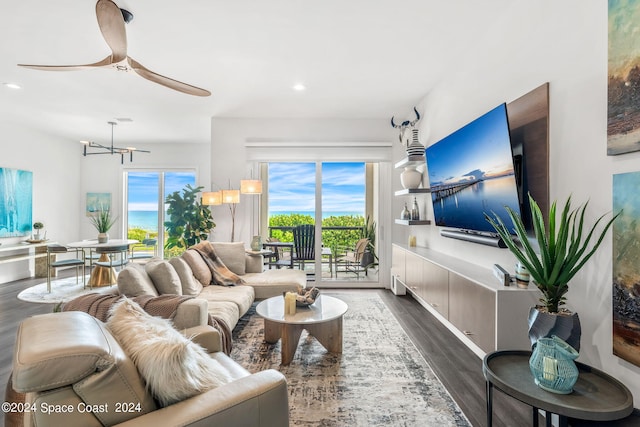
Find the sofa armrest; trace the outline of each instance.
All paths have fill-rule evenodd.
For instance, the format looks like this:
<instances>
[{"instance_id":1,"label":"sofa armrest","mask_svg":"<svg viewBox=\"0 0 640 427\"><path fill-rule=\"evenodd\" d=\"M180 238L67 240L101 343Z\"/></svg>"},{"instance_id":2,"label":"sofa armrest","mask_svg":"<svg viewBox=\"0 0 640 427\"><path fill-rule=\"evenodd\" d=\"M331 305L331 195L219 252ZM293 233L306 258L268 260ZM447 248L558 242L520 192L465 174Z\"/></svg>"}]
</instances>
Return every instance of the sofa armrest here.
<instances>
[{"instance_id":1,"label":"sofa armrest","mask_svg":"<svg viewBox=\"0 0 640 427\"><path fill-rule=\"evenodd\" d=\"M289 415L287 386L285 377L280 372L269 369L237 380L222 386L159 410L147 414L117 425L122 427L172 425L188 426L193 425L276 427L289 427Z\"/></svg>"},{"instance_id":2,"label":"sofa armrest","mask_svg":"<svg viewBox=\"0 0 640 427\"><path fill-rule=\"evenodd\" d=\"M245 273L261 273L264 268L264 257L261 255L249 255L245 254Z\"/></svg>"},{"instance_id":3,"label":"sofa armrest","mask_svg":"<svg viewBox=\"0 0 640 427\"><path fill-rule=\"evenodd\" d=\"M192 299L185 301L178 305L175 316L173 319L173 323L176 329L180 330L197 326L207 325L208 321L208 303L206 300L198 298L192 298Z\"/></svg>"},{"instance_id":4,"label":"sofa armrest","mask_svg":"<svg viewBox=\"0 0 640 427\"><path fill-rule=\"evenodd\" d=\"M197 326L181 330L181 333L194 342L201 346L209 353L222 352L222 338L219 331L208 325L203 325L201 326Z\"/></svg>"}]
</instances>

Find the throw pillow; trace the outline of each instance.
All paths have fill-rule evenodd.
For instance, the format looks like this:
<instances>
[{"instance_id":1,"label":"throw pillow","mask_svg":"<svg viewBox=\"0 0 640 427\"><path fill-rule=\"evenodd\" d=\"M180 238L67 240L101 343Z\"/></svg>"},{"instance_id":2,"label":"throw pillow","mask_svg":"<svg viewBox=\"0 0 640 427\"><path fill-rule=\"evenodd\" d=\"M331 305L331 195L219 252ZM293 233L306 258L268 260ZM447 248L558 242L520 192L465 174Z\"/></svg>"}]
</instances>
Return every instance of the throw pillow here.
<instances>
[{"instance_id":1,"label":"throw pillow","mask_svg":"<svg viewBox=\"0 0 640 427\"><path fill-rule=\"evenodd\" d=\"M183 293L180 278L173 266L169 262L162 260L148 262L145 266L145 270L153 282L157 290L160 295L167 294L182 295Z\"/></svg>"},{"instance_id":2,"label":"throw pillow","mask_svg":"<svg viewBox=\"0 0 640 427\"><path fill-rule=\"evenodd\" d=\"M219 362L211 358L202 347L188 339L175 329L169 320L149 315L137 304L126 298L111 307L110 316L106 324L108 328L125 352L131 359L146 382L149 389L161 406L167 406L232 381L230 374Z\"/></svg>"},{"instance_id":3,"label":"throw pillow","mask_svg":"<svg viewBox=\"0 0 640 427\"><path fill-rule=\"evenodd\" d=\"M142 265L134 263L131 264L118 273L117 284L120 294L130 297L134 297L142 295L149 295L158 296L158 293L151 278L149 276Z\"/></svg>"},{"instance_id":4,"label":"throw pillow","mask_svg":"<svg viewBox=\"0 0 640 427\"><path fill-rule=\"evenodd\" d=\"M187 263L191 269L194 276L203 286L207 286L211 284L212 280L212 273L200 254L194 250L188 249L181 256Z\"/></svg>"},{"instance_id":5,"label":"throw pillow","mask_svg":"<svg viewBox=\"0 0 640 427\"><path fill-rule=\"evenodd\" d=\"M212 242L215 253L229 270L238 275L244 275L246 272L245 248L243 242Z\"/></svg>"},{"instance_id":6,"label":"throw pillow","mask_svg":"<svg viewBox=\"0 0 640 427\"><path fill-rule=\"evenodd\" d=\"M199 295L203 288L202 284L194 277L193 272L185 260L181 257L174 257L168 260L168 261L174 268L179 276L182 287L182 294L195 296Z\"/></svg>"}]
</instances>

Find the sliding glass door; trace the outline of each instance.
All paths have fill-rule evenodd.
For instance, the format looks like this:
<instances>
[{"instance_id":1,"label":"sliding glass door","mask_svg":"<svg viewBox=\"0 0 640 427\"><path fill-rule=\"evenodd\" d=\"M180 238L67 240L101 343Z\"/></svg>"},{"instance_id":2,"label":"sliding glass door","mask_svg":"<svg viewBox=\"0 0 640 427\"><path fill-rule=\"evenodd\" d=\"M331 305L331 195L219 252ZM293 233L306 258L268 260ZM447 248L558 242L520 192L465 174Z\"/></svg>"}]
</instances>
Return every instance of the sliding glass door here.
<instances>
[{"instance_id":1,"label":"sliding glass door","mask_svg":"<svg viewBox=\"0 0 640 427\"><path fill-rule=\"evenodd\" d=\"M146 238L158 239L159 254L162 255L165 239L164 224L166 213L165 199L167 195L176 191L180 191L188 184L195 187L196 177L194 170L148 170L146 171L125 171L126 204L125 209L128 238L141 241Z\"/></svg>"},{"instance_id":2,"label":"sliding glass door","mask_svg":"<svg viewBox=\"0 0 640 427\"><path fill-rule=\"evenodd\" d=\"M269 239L295 243L293 233L295 227L305 224L320 225L314 228L313 251L313 259L300 259L304 248L293 247L294 268L303 268L311 280L328 282L349 281L378 281L373 268L372 275L354 258L348 264L346 256L359 256L353 253L357 243L363 236L363 229L367 216L375 217L374 206L372 202L373 180L367 180L373 170L364 162L271 162L266 164L268 180L266 199Z\"/></svg>"}]
</instances>

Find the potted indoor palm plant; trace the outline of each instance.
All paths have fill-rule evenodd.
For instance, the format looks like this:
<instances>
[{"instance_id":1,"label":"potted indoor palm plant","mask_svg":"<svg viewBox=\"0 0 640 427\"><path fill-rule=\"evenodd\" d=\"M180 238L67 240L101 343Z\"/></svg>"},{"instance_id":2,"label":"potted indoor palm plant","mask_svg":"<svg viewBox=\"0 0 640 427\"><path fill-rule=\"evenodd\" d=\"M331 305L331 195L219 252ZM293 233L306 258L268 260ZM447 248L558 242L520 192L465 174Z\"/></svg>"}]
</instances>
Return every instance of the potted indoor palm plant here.
<instances>
[{"instance_id":1,"label":"potted indoor palm plant","mask_svg":"<svg viewBox=\"0 0 640 427\"><path fill-rule=\"evenodd\" d=\"M108 233L110 229L116 222L117 218L112 217L111 213L109 209L100 209L91 216L90 217L91 222L98 232L98 243L107 243L109 238Z\"/></svg>"},{"instance_id":2,"label":"potted indoor palm plant","mask_svg":"<svg viewBox=\"0 0 640 427\"><path fill-rule=\"evenodd\" d=\"M535 241L539 247L539 253L535 250L527 235L526 229L520 216L507 206L506 209L514 227L509 227L496 215L484 215L519 262L528 270L535 284L542 293L541 304L531 309L529 316L529 337L533 346L539 337L557 335L579 351L581 330L578 316L564 307L569 282L598 249L611 225L619 213L609 220L599 234L594 231L606 215L600 216L585 235L586 228L584 222L585 212L588 202L574 209L571 205L571 196L567 200L558 219L555 200L552 204L548 216L548 228L546 228L543 214L534 199L529 195L530 209Z\"/></svg>"}]
</instances>

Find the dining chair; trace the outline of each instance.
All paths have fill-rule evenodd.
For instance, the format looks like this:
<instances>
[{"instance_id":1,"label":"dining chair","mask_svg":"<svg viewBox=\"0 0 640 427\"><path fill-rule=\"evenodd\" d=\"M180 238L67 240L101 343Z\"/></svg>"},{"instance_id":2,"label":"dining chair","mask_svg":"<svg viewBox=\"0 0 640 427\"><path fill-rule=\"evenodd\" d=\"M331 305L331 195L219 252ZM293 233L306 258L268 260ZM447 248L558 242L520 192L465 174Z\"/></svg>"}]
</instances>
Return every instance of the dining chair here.
<instances>
[{"instance_id":1,"label":"dining chair","mask_svg":"<svg viewBox=\"0 0 640 427\"><path fill-rule=\"evenodd\" d=\"M83 287L86 287L85 272L85 262L84 258L82 248L77 248L71 249L59 244L51 244L47 246L47 292L51 293L51 279L53 270L57 268L71 267L72 266L76 267L76 284L79 284L79 272L81 266L82 268L82 273ZM67 254L71 250L75 251L75 258L57 259L57 255Z\"/></svg>"},{"instance_id":2,"label":"dining chair","mask_svg":"<svg viewBox=\"0 0 640 427\"><path fill-rule=\"evenodd\" d=\"M115 275L115 268L118 267L122 268L129 263L129 258L128 256L129 248L127 244L121 245L106 247L99 247L95 248L95 253L100 256L99 260L90 264L92 269L95 266L109 269L109 283L113 284L116 280Z\"/></svg>"}]
</instances>

